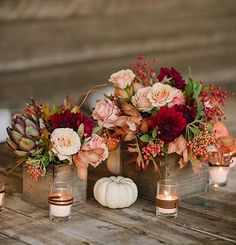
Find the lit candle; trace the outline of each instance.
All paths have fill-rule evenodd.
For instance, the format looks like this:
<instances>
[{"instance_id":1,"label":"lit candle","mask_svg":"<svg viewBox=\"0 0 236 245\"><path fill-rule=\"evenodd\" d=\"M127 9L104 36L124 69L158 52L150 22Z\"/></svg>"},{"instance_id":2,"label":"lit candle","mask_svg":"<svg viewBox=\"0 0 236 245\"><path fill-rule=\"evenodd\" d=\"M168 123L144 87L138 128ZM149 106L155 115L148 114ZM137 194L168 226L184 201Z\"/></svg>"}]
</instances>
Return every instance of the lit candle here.
<instances>
[{"instance_id":1,"label":"lit candle","mask_svg":"<svg viewBox=\"0 0 236 245\"><path fill-rule=\"evenodd\" d=\"M210 166L209 169L209 183L210 185L219 186L217 185L222 186L226 185L227 181L227 178L229 170L228 166Z\"/></svg>"},{"instance_id":2,"label":"lit candle","mask_svg":"<svg viewBox=\"0 0 236 245\"><path fill-rule=\"evenodd\" d=\"M157 187L156 206L156 215L159 217L163 216L166 217L175 217L177 216L179 200L177 189L177 184L175 181L171 180L161 180L157 182Z\"/></svg>"},{"instance_id":3,"label":"lit candle","mask_svg":"<svg viewBox=\"0 0 236 245\"><path fill-rule=\"evenodd\" d=\"M49 197L49 207L50 217L66 217L70 216L72 204L73 202L73 198L70 194L64 193L51 193Z\"/></svg>"}]
</instances>

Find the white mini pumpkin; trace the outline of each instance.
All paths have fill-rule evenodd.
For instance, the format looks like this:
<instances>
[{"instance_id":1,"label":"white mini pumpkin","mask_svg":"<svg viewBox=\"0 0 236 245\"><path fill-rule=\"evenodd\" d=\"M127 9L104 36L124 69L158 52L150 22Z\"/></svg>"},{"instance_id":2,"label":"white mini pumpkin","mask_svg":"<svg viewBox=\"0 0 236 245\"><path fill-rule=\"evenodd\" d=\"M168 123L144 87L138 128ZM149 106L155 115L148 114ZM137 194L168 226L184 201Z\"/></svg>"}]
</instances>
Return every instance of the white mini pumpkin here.
<instances>
[{"instance_id":1,"label":"white mini pumpkin","mask_svg":"<svg viewBox=\"0 0 236 245\"><path fill-rule=\"evenodd\" d=\"M95 199L103 206L108 207L114 209L119 208L123 208L128 207L133 204L136 200L138 195L138 192L136 184L131 179L120 176L116 177L114 176L110 176L112 177L104 177L100 179L95 183L94 190L93 189Z\"/></svg>"}]
</instances>

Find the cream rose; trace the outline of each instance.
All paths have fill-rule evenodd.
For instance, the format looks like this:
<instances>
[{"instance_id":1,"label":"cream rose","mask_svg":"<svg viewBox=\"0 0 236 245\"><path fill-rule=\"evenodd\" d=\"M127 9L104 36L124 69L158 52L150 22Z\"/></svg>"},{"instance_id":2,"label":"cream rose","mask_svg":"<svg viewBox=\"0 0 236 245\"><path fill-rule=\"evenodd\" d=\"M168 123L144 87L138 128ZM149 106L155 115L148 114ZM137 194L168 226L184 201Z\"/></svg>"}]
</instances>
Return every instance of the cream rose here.
<instances>
[{"instance_id":1,"label":"cream rose","mask_svg":"<svg viewBox=\"0 0 236 245\"><path fill-rule=\"evenodd\" d=\"M126 70L122 70L112 74L110 77L109 81L113 83L115 87L117 87L121 89L125 89L128 86L130 86L135 77L135 75L132 70L128 69Z\"/></svg>"},{"instance_id":2,"label":"cream rose","mask_svg":"<svg viewBox=\"0 0 236 245\"><path fill-rule=\"evenodd\" d=\"M118 107L111 102L110 101L100 100L96 105L94 110L92 114L92 117L96 120L98 120L99 125L103 125L103 127L108 128L115 127L115 122L120 114L120 111Z\"/></svg>"},{"instance_id":3,"label":"cream rose","mask_svg":"<svg viewBox=\"0 0 236 245\"><path fill-rule=\"evenodd\" d=\"M60 160L63 160L68 159L70 162L71 160L73 155L79 151L81 146L80 138L76 132L73 129L69 128L58 128L53 131L50 139L52 143L53 146L52 151L57 155Z\"/></svg>"},{"instance_id":4,"label":"cream rose","mask_svg":"<svg viewBox=\"0 0 236 245\"><path fill-rule=\"evenodd\" d=\"M132 102L135 107L140 111L146 112L150 111L153 107L150 101L147 97L148 93L152 90L152 87L148 86L148 87L141 88L137 90L136 94L132 97Z\"/></svg>"},{"instance_id":5,"label":"cream rose","mask_svg":"<svg viewBox=\"0 0 236 245\"><path fill-rule=\"evenodd\" d=\"M173 99L175 95L175 89L172 87L168 85L158 82L153 85L152 88L147 95L147 97L150 101L153 107L158 107L158 108L167 104L171 102Z\"/></svg>"}]
</instances>

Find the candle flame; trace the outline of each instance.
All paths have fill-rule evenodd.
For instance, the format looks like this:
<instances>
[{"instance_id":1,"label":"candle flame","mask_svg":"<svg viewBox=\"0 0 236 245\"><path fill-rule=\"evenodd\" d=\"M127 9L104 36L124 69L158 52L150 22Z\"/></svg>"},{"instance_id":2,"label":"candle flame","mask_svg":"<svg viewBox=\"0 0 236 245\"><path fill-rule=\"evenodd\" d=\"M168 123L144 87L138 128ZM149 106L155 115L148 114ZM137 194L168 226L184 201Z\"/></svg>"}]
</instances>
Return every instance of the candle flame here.
<instances>
[{"instance_id":1,"label":"candle flame","mask_svg":"<svg viewBox=\"0 0 236 245\"><path fill-rule=\"evenodd\" d=\"M168 200L172 200L172 198L168 191L165 190L164 193L165 199Z\"/></svg>"}]
</instances>

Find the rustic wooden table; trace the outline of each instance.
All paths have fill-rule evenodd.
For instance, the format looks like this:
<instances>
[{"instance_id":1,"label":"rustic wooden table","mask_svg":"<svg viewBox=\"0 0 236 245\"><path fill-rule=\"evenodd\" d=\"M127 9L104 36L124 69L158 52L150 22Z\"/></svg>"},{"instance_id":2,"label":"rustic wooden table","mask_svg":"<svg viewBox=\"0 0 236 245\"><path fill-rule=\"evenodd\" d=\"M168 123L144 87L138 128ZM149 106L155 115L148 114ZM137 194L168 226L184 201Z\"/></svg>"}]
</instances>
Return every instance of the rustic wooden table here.
<instances>
[{"instance_id":1,"label":"rustic wooden table","mask_svg":"<svg viewBox=\"0 0 236 245\"><path fill-rule=\"evenodd\" d=\"M19 168L10 176L6 178L6 201L4 211L0 213L0 244L4 245L11 244L33 244L35 245L50 244L56 245L65 244L143 244L147 245L158 244L236 244L236 170L231 170L228 186L216 190L212 189L205 193L199 196L187 199L181 202L177 219L161 220L155 217L155 208L154 204L139 199L134 205L129 208L118 210L113 210L101 207L95 200L91 199L85 204L73 208L72 221L65 223L55 223L50 221L48 217L48 211L32 205L22 200L22 184L21 169ZM0 167L1 173L5 168L10 166L9 160L13 160L2 146L0 148Z\"/></svg>"}]
</instances>

